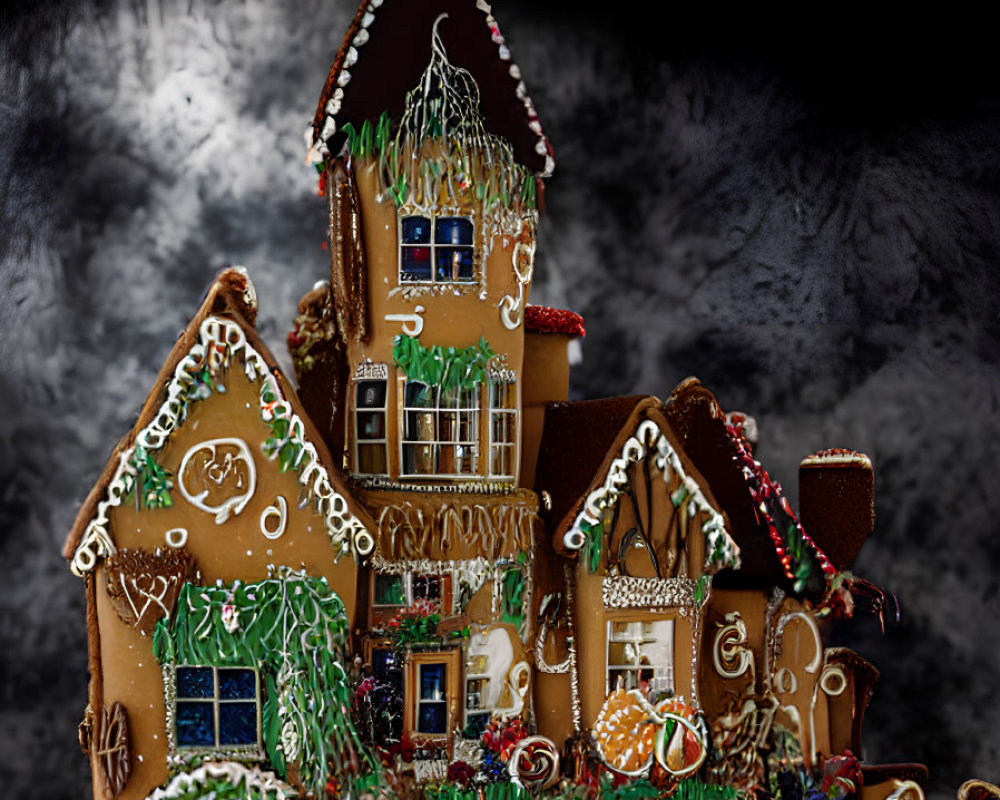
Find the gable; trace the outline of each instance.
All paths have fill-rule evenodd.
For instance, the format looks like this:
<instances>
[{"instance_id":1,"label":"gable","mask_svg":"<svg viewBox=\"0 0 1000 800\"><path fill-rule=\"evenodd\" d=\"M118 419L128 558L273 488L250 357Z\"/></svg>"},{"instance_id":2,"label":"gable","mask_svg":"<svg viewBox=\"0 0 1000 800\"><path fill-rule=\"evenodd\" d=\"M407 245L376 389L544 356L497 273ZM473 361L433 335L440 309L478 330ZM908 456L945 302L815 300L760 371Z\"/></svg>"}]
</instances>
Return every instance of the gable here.
<instances>
[{"instance_id":1,"label":"gable","mask_svg":"<svg viewBox=\"0 0 1000 800\"><path fill-rule=\"evenodd\" d=\"M212 577L244 577L250 562L256 562L255 574L273 563L299 564L310 555L330 561L350 552L367 554L375 543L336 479L324 465L325 450L305 420L292 391L245 327L231 318L208 314L200 321L193 344L176 363L159 407L119 453L108 478L72 552L71 569L80 576L94 568L98 561L123 547L186 548Z\"/></svg>"},{"instance_id":2,"label":"gable","mask_svg":"<svg viewBox=\"0 0 1000 800\"><path fill-rule=\"evenodd\" d=\"M726 566L739 567L739 548L726 530L726 521L696 469L685 460L661 414L647 409L644 420L636 414L606 456L604 464L574 510L556 530L556 547L580 552L590 572L640 579L698 578Z\"/></svg>"}]
</instances>

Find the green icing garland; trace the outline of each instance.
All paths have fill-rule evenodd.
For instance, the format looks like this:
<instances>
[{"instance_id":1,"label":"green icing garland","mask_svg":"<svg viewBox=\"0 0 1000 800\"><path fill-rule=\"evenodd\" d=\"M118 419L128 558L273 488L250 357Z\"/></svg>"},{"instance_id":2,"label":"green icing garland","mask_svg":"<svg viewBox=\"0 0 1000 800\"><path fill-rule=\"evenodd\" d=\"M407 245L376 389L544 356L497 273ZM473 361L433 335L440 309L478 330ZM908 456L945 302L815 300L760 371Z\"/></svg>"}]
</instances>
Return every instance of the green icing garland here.
<instances>
[{"instance_id":1,"label":"green icing garland","mask_svg":"<svg viewBox=\"0 0 1000 800\"><path fill-rule=\"evenodd\" d=\"M267 695L262 705L264 747L271 765L280 776L287 777L289 762L297 762L300 781L318 796L323 796L330 770L342 785L370 779L376 770L375 761L356 733L349 712L353 690L343 665L349 626L343 603L324 578L315 578L282 566L268 579L255 583L209 586L186 585L181 589L172 621L159 620L153 634L154 655L161 664L219 666L258 666Z\"/></svg>"}]
</instances>

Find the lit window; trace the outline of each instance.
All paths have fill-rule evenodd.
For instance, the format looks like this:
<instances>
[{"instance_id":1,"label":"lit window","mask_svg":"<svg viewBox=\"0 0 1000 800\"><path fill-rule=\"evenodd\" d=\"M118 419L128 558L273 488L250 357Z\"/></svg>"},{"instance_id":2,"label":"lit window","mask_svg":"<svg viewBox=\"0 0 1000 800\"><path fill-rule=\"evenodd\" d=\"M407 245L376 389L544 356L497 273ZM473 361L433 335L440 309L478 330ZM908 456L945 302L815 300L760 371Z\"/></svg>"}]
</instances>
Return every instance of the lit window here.
<instances>
[{"instance_id":1,"label":"lit window","mask_svg":"<svg viewBox=\"0 0 1000 800\"><path fill-rule=\"evenodd\" d=\"M404 418L402 444L402 474L407 475L432 475L458 477L477 474L478 464L479 384L467 389L445 389L414 381L406 381L404 391Z\"/></svg>"},{"instance_id":2,"label":"lit window","mask_svg":"<svg viewBox=\"0 0 1000 800\"><path fill-rule=\"evenodd\" d=\"M355 472L362 474L387 474L386 443L386 405L387 383L385 379L358 380L355 384L355 430L356 452Z\"/></svg>"},{"instance_id":3,"label":"lit window","mask_svg":"<svg viewBox=\"0 0 1000 800\"><path fill-rule=\"evenodd\" d=\"M466 664L466 697L465 708L466 734L472 736L480 736L490 721L492 710L486 705L488 688L491 677L488 672L488 657L484 655L471 655Z\"/></svg>"},{"instance_id":4,"label":"lit window","mask_svg":"<svg viewBox=\"0 0 1000 800\"><path fill-rule=\"evenodd\" d=\"M232 748L259 751L260 727L259 682L257 671L251 668L185 666L176 668L176 697L175 710L176 744L178 748Z\"/></svg>"},{"instance_id":5,"label":"lit window","mask_svg":"<svg viewBox=\"0 0 1000 800\"><path fill-rule=\"evenodd\" d=\"M517 415L516 384L512 382L491 381L489 385L490 403L489 409L490 419L490 475L498 477L511 478L515 476L517 449Z\"/></svg>"},{"instance_id":6,"label":"lit window","mask_svg":"<svg viewBox=\"0 0 1000 800\"><path fill-rule=\"evenodd\" d=\"M607 694L619 687L628 690L639 689L652 701L665 694L672 694L674 690L673 659L673 620L653 620L649 621L612 621L608 623L607 676Z\"/></svg>"},{"instance_id":7,"label":"lit window","mask_svg":"<svg viewBox=\"0 0 1000 800\"><path fill-rule=\"evenodd\" d=\"M412 215L402 217L400 223L400 282L407 283L473 282L474 276L473 223L468 217L431 217Z\"/></svg>"}]
</instances>

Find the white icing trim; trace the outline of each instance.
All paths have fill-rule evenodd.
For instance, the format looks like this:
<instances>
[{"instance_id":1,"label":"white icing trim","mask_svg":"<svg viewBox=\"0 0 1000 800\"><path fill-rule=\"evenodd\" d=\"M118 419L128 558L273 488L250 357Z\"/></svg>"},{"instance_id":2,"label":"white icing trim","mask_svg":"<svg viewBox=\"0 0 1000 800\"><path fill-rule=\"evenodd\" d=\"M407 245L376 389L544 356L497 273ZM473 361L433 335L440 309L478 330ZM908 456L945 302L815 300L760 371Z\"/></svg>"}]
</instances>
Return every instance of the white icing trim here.
<instances>
[{"instance_id":1,"label":"white icing trim","mask_svg":"<svg viewBox=\"0 0 1000 800\"><path fill-rule=\"evenodd\" d=\"M901 781L898 779L893 779L896 785L895 789L887 796L885 800L925 800L925 796L922 788L919 784L912 780Z\"/></svg>"},{"instance_id":2,"label":"white icing trim","mask_svg":"<svg viewBox=\"0 0 1000 800\"><path fill-rule=\"evenodd\" d=\"M120 455L118 465L106 489L105 499L98 502L96 513L87 526L70 564L73 573L81 577L94 568L98 559L118 552L108 530L110 509L121 505L128 495L134 472L128 462L138 446L150 451L161 449L187 415L185 397L204 361L217 368L227 366L234 355L240 355L248 381L261 383L261 395L268 389L277 399L271 403L261 402L261 417L269 422L280 409L289 423L290 436L296 436L303 441L303 452L296 466L299 473L299 483L314 501L338 555L347 553L363 532L371 535L349 510L347 500L336 491L314 445L305 439L305 426L285 397L266 360L247 342L243 329L236 323L223 317L209 316L200 325L198 340L178 363L166 388L166 399L153 420L136 434L135 443Z\"/></svg>"},{"instance_id":3,"label":"white icing trim","mask_svg":"<svg viewBox=\"0 0 1000 800\"><path fill-rule=\"evenodd\" d=\"M789 667L781 667L773 677L773 683L775 694L793 694L797 691L798 683L795 675ZM786 687L786 678L788 679L787 688Z\"/></svg>"},{"instance_id":4,"label":"white icing trim","mask_svg":"<svg viewBox=\"0 0 1000 800\"><path fill-rule=\"evenodd\" d=\"M388 322L402 322L401 328L403 333L411 337L419 337L422 332L424 325L424 318L421 316L425 310L422 305L417 305L414 309L414 313L410 314L385 314L384 319Z\"/></svg>"},{"instance_id":5,"label":"white icing trim","mask_svg":"<svg viewBox=\"0 0 1000 800\"><path fill-rule=\"evenodd\" d=\"M276 792L281 798L295 798L298 794L295 789L278 778L274 772L261 770L258 766L250 767L237 762L208 762L190 771L178 774L163 787L155 790L147 796L147 800L170 800L181 797L198 784L210 779L224 780L238 788L242 786L247 793L248 800L257 800L258 796L263 800L268 792ZM251 790L257 790L260 794L250 794Z\"/></svg>"},{"instance_id":6,"label":"white icing trim","mask_svg":"<svg viewBox=\"0 0 1000 800\"><path fill-rule=\"evenodd\" d=\"M180 549L186 544L188 537L188 532L186 528L178 527L169 530L165 532L165 541L168 546L175 549Z\"/></svg>"},{"instance_id":7,"label":"white icing trim","mask_svg":"<svg viewBox=\"0 0 1000 800\"><path fill-rule=\"evenodd\" d=\"M517 283L518 295L516 299L511 295L505 295L499 303L501 321L507 330L516 330L523 322L526 289L532 281L534 260L536 247L534 238L527 244L520 240L516 242L512 255L512 267ZM525 261L525 266L523 270L518 268L519 258L522 253Z\"/></svg>"},{"instance_id":8,"label":"white icing trim","mask_svg":"<svg viewBox=\"0 0 1000 800\"><path fill-rule=\"evenodd\" d=\"M723 566L739 567L740 561L740 548L726 530L723 515L709 504L697 482L686 474L678 454L655 422L647 419L640 423L634 435L624 443L620 457L613 460L603 484L592 491L585 500L583 510L578 513L572 525L564 536L564 544L578 539L569 537L575 533L587 538L581 526L585 522L595 527L602 518L604 509L617 503L622 490L629 482L627 469L644 458L649 451L657 451L655 466L661 470L664 482L670 479L672 470L677 473L690 496L691 507L704 512L708 518L702 525L702 531L706 538L706 567L710 565L712 556L717 546L721 544Z\"/></svg>"},{"instance_id":9,"label":"white icing trim","mask_svg":"<svg viewBox=\"0 0 1000 800\"><path fill-rule=\"evenodd\" d=\"M845 673L842 667L838 664L828 664L823 671L819 683L820 688L829 696L838 696L842 694L847 687L848 681ZM837 678L841 682L835 687L831 687L828 682L833 678Z\"/></svg>"},{"instance_id":10,"label":"white icing trim","mask_svg":"<svg viewBox=\"0 0 1000 800\"><path fill-rule=\"evenodd\" d=\"M352 40L335 81L337 87L327 104L320 137L314 139L315 132L311 125L306 132L306 139L309 150L307 157L308 163L321 163L329 153L327 143L337 130L336 115L341 107L345 87L352 78L348 69L355 66L360 57L360 48L370 40L369 29L375 18L375 10L382 6L382 0L371 0L361 22L361 27ZM542 178L551 176L555 167L548 141L542 130L536 110L523 81L519 80L514 94L522 104L526 113L528 127L537 137L534 150L537 154L545 157L545 167L540 174ZM510 62L508 69L510 75L518 80L521 75L519 67L511 61L511 54L492 14L490 5L482 0L477 0L476 8L486 15L485 21L491 33L491 39L497 47L497 55L503 62Z\"/></svg>"}]
</instances>

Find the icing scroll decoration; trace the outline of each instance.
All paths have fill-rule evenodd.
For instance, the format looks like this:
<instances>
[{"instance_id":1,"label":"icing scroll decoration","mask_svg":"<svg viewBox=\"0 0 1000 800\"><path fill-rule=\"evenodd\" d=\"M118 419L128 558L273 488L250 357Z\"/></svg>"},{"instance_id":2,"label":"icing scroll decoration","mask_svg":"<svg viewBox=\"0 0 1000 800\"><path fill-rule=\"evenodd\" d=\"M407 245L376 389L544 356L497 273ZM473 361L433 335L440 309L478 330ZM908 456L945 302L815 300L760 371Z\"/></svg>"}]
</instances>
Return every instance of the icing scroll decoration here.
<instances>
[{"instance_id":1,"label":"icing scroll decoration","mask_svg":"<svg viewBox=\"0 0 1000 800\"><path fill-rule=\"evenodd\" d=\"M721 677L733 679L743 675L749 670L753 675L754 665L753 651L748 647L748 638L746 625L738 611L725 614L725 624L719 623L713 649L713 660L716 671Z\"/></svg>"},{"instance_id":2,"label":"icing scroll decoration","mask_svg":"<svg viewBox=\"0 0 1000 800\"><path fill-rule=\"evenodd\" d=\"M516 330L522 323L526 289L532 281L535 250L534 236L526 243L522 240L518 240L515 245L512 257L512 265L517 284L518 293L516 298L511 295L504 295L499 304L501 321L508 330ZM519 261L523 262L523 267L519 267Z\"/></svg>"},{"instance_id":3,"label":"icing scroll decoration","mask_svg":"<svg viewBox=\"0 0 1000 800\"><path fill-rule=\"evenodd\" d=\"M130 775L132 766L132 758L127 720L124 709L120 703L115 702L110 709L102 707L98 716L97 736L93 743L94 753L100 765L106 796L112 798L120 794L124 788Z\"/></svg>"},{"instance_id":4,"label":"icing scroll decoration","mask_svg":"<svg viewBox=\"0 0 1000 800\"><path fill-rule=\"evenodd\" d=\"M267 423L280 416L287 420L297 451L294 464L288 464L298 472L300 485L323 517L331 543L339 555L347 553L353 544L366 541L364 525L349 511L346 499L335 489L314 445L303 438L304 425L284 396L280 385L267 362L247 341L242 326L232 321L221 317L209 316L201 324L197 341L179 362L165 390L166 399L151 422L137 432L133 446L123 451L106 490L105 498L98 502L95 514L88 524L71 561L71 570L80 577L94 568L98 560L114 554L117 550L108 530L110 510L124 503L134 483L134 468L130 464L138 446L147 452L161 449L180 424L186 419L190 402L212 395L201 379L207 370L229 367L234 363L243 369L249 381L261 383L261 416ZM270 454L278 459L279 449Z\"/></svg>"},{"instance_id":5,"label":"icing scroll decoration","mask_svg":"<svg viewBox=\"0 0 1000 800\"><path fill-rule=\"evenodd\" d=\"M225 524L231 513L235 516L241 513L253 496L256 486L256 469L251 452L244 440L236 438L220 438L204 441L190 448L185 454L180 465L178 482L181 493L190 504L207 513L214 514L216 524Z\"/></svg>"},{"instance_id":6,"label":"icing scroll decoration","mask_svg":"<svg viewBox=\"0 0 1000 800\"><path fill-rule=\"evenodd\" d=\"M784 646L784 638L787 625L794 621L802 622L807 628L814 650L812 658L803 668L805 673L816 676L819 672L823 662L824 651L821 637L814 618L808 611L793 611L784 614L778 619L773 636L774 657L770 660L772 664L776 664ZM822 678L818 678L808 684L807 692L810 690L808 709L802 704L802 699L788 698L791 702L780 705L780 711L786 713L793 722L798 725L801 736L809 735L808 744L803 739L803 750L807 763L811 763L811 755L815 748L816 739L815 726L815 707ZM799 690L799 677L787 666L782 666L772 677L773 692L778 695L795 695ZM804 728L803 717L808 714L808 733ZM794 650L797 655L801 646L797 641Z\"/></svg>"},{"instance_id":7,"label":"icing scroll decoration","mask_svg":"<svg viewBox=\"0 0 1000 800\"><path fill-rule=\"evenodd\" d=\"M422 305L417 305L414 309L414 313L410 314L386 314L384 318L388 322L401 322L403 333L411 337L418 337L422 332L424 325L424 319L422 315L425 309Z\"/></svg>"},{"instance_id":8,"label":"icing scroll decoration","mask_svg":"<svg viewBox=\"0 0 1000 800\"><path fill-rule=\"evenodd\" d=\"M260 519L260 529L262 534L267 538L273 540L280 538L285 531L287 524L287 502L283 496L278 495L276 499L276 503L267 507L261 514ZM277 523L273 525L270 521L273 517L277 517Z\"/></svg>"}]
</instances>

